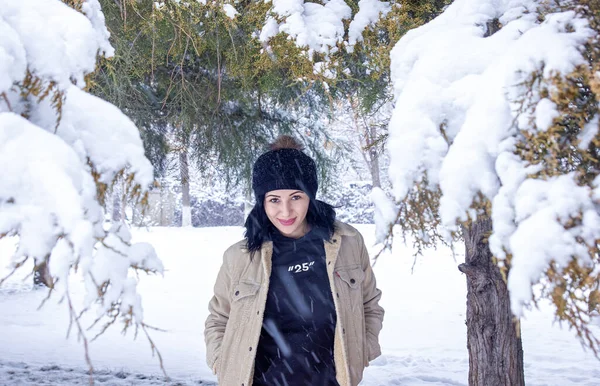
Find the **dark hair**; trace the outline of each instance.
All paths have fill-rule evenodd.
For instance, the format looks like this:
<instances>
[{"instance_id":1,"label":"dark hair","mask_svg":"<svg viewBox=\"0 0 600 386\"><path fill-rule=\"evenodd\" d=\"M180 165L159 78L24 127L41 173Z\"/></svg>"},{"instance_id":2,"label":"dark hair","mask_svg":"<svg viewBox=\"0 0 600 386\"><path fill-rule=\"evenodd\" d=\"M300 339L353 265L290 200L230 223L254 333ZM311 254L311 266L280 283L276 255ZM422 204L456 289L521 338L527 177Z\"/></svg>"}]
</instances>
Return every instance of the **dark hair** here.
<instances>
[{"instance_id":1,"label":"dark hair","mask_svg":"<svg viewBox=\"0 0 600 386\"><path fill-rule=\"evenodd\" d=\"M264 206L264 195L257 198L256 203L247 218L244 225L246 229L245 234L248 249L251 254L251 260L255 252L261 248L263 242L271 240L271 235L276 229L267 216ZM310 226L312 231L316 231L322 236L324 240L330 240L334 233L336 214L334 207L324 202L310 199L306 217L306 221Z\"/></svg>"}]
</instances>

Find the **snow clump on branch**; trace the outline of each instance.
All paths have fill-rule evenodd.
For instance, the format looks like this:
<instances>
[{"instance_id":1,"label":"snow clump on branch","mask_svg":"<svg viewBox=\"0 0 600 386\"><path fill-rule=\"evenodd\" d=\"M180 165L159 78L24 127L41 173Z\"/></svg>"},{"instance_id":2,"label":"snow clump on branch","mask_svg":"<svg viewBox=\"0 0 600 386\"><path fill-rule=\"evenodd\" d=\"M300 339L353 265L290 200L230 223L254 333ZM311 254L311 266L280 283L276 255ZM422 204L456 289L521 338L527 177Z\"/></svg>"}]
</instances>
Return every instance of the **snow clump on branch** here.
<instances>
[{"instance_id":1,"label":"snow clump on branch","mask_svg":"<svg viewBox=\"0 0 600 386\"><path fill-rule=\"evenodd\" d=\"M489 239L491 251L501 260L512 256L508 280L512 310L517 317L522 315L524 306L532 299L532 284L537 283L552 261L560 267L566 266L574 256L582 266L590 266L589 250L600 237L600 219L594 198L599 189L577 183L574 172L533 181L530 176L542 169L542 164L528 162L517 155L517 148L525 133L538 133L548 129L558 114L554 103L526 87L531 73L539 73L543 82L551 83L554 77L567 75L587 62L582 53L585 45L594 34L587 21L572 11L547 10L545 1L529 0L455 0L444 13L429 23L406 34L391 52L391 71L395 94L395 108L389 126L390 175L396 202L403 201L417 184L427 184L427 189L440 190L439 212L442 224L450 230L457 230L457 223L478 217L473 205L481 195L492 204L493 233ZM588 142L598 131L597 121L587 134ZM582 222L567 227L569 219L581 217ZM522 111L522 106L534 106L530 110ZM382 222L378 225L385 228L390 225Z\"/></svg>"},{"instance_id":2,"label":"snow clump on branch","mask_svg":"<svg viewBox=\"0 0 600 386\"><path fill-rule=\"evenodd\" d=\"M377 0L360 0L358 4L359 9L349 26L348 35L348 45L346 48L348 52L352 52L356 43L362 41L363 39L362 33L368 26L376 23L381 17L385 17L391 9L390 3Z\"/></svg>"},{"instance_id":3,"label":"snow clump on branch","mask_svg":"<svg viewBox=\"0 0 600 386\"><path fill-rule=\"evenodd\" d=\"M267 43L269 39L280 33L285 33L300 47L308 47L309 58L315 52L327 55L337 51L337 44L343 42L344 32L343 20L351 17L352 13L351 9L344 0L329 0L325 5L297 0L272 0L272 16L268 16L260 35L260 41Z\"/></svg>"},{"instance_id":4,"label":"snow clump on branch","mask_svg":"<svg viewBox=\"0 0 600 386\"><path fill-rule=\"evenodd\" d=\"M146 158L137 127L118 108L82 90L85 85L85 76L95 70L98 53L110 57L114 52L108 40L109 36L98 0L85 0L80 3L81 12L58 0L23 0L4 2L0 11L0 150L0 237L14 237L18 245L12 260L13 272L21 267L26 260L33 258L37 267L44 262L49 268L51 278L49 284L59 297L67 297L72 321L78 325L78 334L85 338L69 296L69 276L78 268L88 290L84 311L97 304L99 316L106 316L111 324L119 315L126 326L144 327L140 298L136 290L137 281L130 271L141 270L151 273L163 273L163 267L152 247L144 243L132 244L129 232L124 224L119 224L106 231L103 226L104 213L102 205L106 190L121 177L127 183L128 195L142 202L153 179L152 166Z\"/></svg>"},{"instance_id":5,"label":"snow clump on branch","mask_svg":"<svg viewBox=\"0 0 600 386\"><path fill-rule=\"evenodd\" d=\"M264 43L268 43L271 38L280 33L286 33L298 47L307 48L308 57L312 59L312 53L316 52L327 56L338 51L337 44L345 44L348 52L352 52L356 44L364 39L362 35L367 27L374 24L391 10L390 3L377 0L359 0L358 5L359 10L353 17L351 7L343 0L333 0L325 1L323 5L302 0L272 0L271 14L267 18L259 36L259 40ZM348 29L348 40L344 41L345 32L344 27L344 20L351 20Z\"/></svg>"}]
</instances>

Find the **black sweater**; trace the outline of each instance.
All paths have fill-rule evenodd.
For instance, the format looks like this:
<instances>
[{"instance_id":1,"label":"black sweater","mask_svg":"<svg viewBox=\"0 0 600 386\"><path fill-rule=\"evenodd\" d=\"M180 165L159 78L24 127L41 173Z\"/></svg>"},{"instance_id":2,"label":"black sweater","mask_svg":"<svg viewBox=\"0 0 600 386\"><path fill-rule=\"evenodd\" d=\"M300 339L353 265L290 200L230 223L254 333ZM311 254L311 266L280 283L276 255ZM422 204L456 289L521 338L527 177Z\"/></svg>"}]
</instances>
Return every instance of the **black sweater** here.
<instances>
[{"instance_id":1,"label":"black sweater","mask_svg":"<svg viewBox=\"0 0 600 386\"><path fill-rule=\"evenodd\" d=\"M287 238L277 232L273 237L273 246L272 269L261 334L256 356L253 385L296 386L337 386L333 356L334 334L336 322L336 314L326 268L323 237L315 229L299 239Z\"/></svg>"}]
</instances>

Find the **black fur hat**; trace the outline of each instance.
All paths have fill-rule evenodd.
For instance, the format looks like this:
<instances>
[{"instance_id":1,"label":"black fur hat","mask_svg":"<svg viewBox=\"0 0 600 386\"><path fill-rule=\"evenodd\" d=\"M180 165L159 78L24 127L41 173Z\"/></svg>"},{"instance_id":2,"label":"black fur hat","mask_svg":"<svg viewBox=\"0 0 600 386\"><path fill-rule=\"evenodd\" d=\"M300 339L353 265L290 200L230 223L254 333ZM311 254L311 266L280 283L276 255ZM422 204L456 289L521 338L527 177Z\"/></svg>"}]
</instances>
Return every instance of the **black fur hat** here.
<instances>
[{"instance_id":1,"label":"black fur hat","mask_svg":"<svg viewBox=\"0 0 600 386\"><path fill-rule=\"evenodd\" d=\"M267 192L280 189L296 189L304 191L311 199L315 199L318 187L318 183L316 167L314 160L303 152L303 146L291 136L281 135L271 146L271 150L261 155L254 164L253 168L252 185L255 196L257 200L261 200Z\"/></svg>"}]
</instances>

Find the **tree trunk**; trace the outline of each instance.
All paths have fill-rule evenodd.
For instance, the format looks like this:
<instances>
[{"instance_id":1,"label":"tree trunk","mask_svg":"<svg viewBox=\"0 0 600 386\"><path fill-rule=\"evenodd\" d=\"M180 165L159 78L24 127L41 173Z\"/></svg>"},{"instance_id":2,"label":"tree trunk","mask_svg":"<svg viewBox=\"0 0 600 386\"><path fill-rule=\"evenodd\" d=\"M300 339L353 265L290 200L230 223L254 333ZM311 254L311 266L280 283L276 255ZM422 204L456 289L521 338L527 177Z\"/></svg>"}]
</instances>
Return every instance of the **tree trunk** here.
<instances>
[{"instance_id":1,"label":"tree trunk","mask_svg":"<svg viewBox=\"0 0 600 386\"><path fill-rule=\"evenodd\" d=\"M171 191L169 184L165 181L161 182L160 195L160 203L159 207L160 211L160 226L172 226L175 213L175 209L176 205L175 200Z\"/></svg>"},{"instance_id":2,"label":"tree trunk","mask_svg":"<svg viewBox=\"0 0 600 386\"><path fill-rule=\"evenodd\" d=\"M113 204L112 209L112 213L111 217L114 224L122 220L121 215L121 207L122 201L119 190L116 184L113 187L112 196L112 200Z\"/></svg>"},{"instance_id":3,"label":"tree trunk","mask_svg":"<svg viewBox=\"0 0 600 386\"><path fill-rule=\"evenodd\" d=\"M254 206L253 203L253 193L251 189L247 187L246 191L244 203L244 223L252 210Z\"/></svg>"},{"instance_id":4,"label":"tree trunk","mask_svg":"<svg viewBox=\"0 0 600 386\"><path fill-rule=\"evenodd\" d=\"M492 230L492 220L486 217L478 219L468 227L463 228L465 243L465 263L458 266L459 270L467 275L467 342L469 354L469 386L521 386L525 385L524 378L523 353L519 322L513 316L511 311L508 290L498 267L493 261L487 240Z\"/></svg>"},{"instance_id":5,"label":"tree trunk","mask_svg":"<svg viewBox=\"0 0 600 386\"><path fill-rule=\"evenodd\" d=\"M369 129L370 133L368 140L369 140L368 146L370 146L369 150L370 161L369 165L372 178L373 187L381 188L380 168L379 161L379 155L376 148L373 144L377 138L377 129L375 125L371 125Z\"/></svg>"},{"instance_id":6,"label":"tree trunk","mask_svg":"<svg viewBox=\"0 0 600 386\"><path fill-rule=\"evenodd\" d=\"M141 208L141 204L138 204L132 207L132 224L139 227L142 226L143 220L142 212Z\"/></svg>"},{"instance_id":7,"label":"tree trunk","mask_svg":"<svg viewBox=\"0 0 600 386\"><path fill-rule=\"evenodd\" d=\"M127 215L126 211L127 207L127 197L125 194L126 188L126 184L124 179L121 184L121 192L120 213L120 218L123 223L127 220Z\"/></svg>"},{"instance_id":8,"label":"tree trunk","mask_svg":"<svg viewBox=\"0 0 600 386\"><path fill-rule=\"evenodd\" d=\"M191 216L190 197L189 172L188 158L188 154L187 149L183 149L179 154L182 194L182 227L187 227L192 226Z\"/></svg>"},{"instance_id":9,"label":"tree trunk","mask_svg":"<svg viewBox=\"0 0 600 386\"><path fill-rule=\"evenodd\" d=\"M377 139L377 126L373 124L369 124L361 114L358 100L348 95L348 101L351 107L354 125L354 128L360 137L364 137L364 141L360 145L360 151L371 175L372 182L372 186L381 188L380 168L379 161L379 155L376 148L372 145Z\"/></svg>"}]
</instances>

